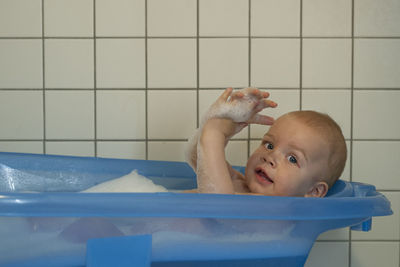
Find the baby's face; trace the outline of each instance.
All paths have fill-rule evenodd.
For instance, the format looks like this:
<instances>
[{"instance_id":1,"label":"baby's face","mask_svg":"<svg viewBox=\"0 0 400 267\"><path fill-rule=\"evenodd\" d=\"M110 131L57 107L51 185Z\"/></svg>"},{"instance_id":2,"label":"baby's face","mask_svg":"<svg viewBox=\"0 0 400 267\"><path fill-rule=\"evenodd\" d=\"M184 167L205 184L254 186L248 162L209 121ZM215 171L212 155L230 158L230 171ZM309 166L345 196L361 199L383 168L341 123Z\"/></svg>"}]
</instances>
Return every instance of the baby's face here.
<instances>
[{"instance_id":1,"label":"baby's face","mask_svg":"<svg viewBox=\"0 0 400 267\"><path fill-rule=\"evenodd\" d=\"M277 120L263 138L262 143L251 156L247 163L245 175L247 184L251 192L274 196L312 196L311 192L318 181L322 180L321 174L327 167L329 154L327 142L315 130L307 126L297 119L289 116L283 116Z\"/></svg>"}]
</instances>

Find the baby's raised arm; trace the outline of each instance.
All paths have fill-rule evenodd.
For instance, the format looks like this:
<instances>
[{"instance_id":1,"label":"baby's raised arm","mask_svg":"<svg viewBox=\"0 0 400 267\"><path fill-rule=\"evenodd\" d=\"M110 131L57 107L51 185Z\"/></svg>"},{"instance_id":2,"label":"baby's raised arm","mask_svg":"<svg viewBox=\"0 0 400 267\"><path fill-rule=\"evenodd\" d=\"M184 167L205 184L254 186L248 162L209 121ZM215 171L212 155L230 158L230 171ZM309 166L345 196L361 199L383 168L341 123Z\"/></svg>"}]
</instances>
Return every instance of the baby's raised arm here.
<instances>
[{"instance_id":1,"label":"baby's raised arm","mask_svg":"<svg viewBox=\"0 0 400 267\"><path fill-rule=\"evenodd\" d=\"M269 94L254 88L248 88L232 93L232 88L228 88L207 111L202 120L199 128L194 135L189 141L186 153L186 159L192 167L197 173L198 191L205 193L234 193L232 181L232 177L239 175L226 161L225 156L225 147L230 138L251 123L269 125L273 123L273 118L258 114L262 110L267 107L275 107L276 103L267 99Z\"/></svg>"},{"instance_id":2,"label":"baby's raised arm","mask_svg":"<svg viewBox=\"0 0 400 267\"><path fill-rule=\"evenodd\" d=\"M266 125L271 125L274 121L272 117L259 114L257 113L267 107L275 107L277 103L266 99L269 97L269 93L261 91L255 88L247 88L233 92L233 88L227 88L221 96L210 106L201 119L199 128L195 132L189 139L185 151L185 157L190 166L196 171L197 165L197 144L204 125L207 121L213 118L225 118L230 119L238 124L232 136L240 131L250 123Z\"/></svg>"}]
</instances>

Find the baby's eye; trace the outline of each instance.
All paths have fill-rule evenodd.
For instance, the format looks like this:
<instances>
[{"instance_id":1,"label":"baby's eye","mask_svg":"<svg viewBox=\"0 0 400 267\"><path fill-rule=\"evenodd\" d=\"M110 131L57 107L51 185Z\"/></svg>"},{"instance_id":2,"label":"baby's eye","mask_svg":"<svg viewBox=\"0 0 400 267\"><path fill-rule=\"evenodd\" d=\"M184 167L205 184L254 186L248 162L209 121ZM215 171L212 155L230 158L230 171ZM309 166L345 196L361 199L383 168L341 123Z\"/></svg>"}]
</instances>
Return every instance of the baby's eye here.
<instances>
[{"instance_id":1,"label":"baby's eye","mask_svg":"<svg viewBox=\"0 0 400 267\"><path fill-rule=\"evenodd\" d=\"M267 142L266 141L265 146L268 150L272 150L274 148L272 143Z\"/></svg>"},{"instance_id":2,"label":"baby's eye","mask_svg":"<svg viewBox=\"0 0 400 267\"><path fill-rule=\"evenodd\" d=\"M297 160L296 157L291 155L291 156L288 157L289 162L295 164L297 164Z\"/></svg>"}]
</instances>

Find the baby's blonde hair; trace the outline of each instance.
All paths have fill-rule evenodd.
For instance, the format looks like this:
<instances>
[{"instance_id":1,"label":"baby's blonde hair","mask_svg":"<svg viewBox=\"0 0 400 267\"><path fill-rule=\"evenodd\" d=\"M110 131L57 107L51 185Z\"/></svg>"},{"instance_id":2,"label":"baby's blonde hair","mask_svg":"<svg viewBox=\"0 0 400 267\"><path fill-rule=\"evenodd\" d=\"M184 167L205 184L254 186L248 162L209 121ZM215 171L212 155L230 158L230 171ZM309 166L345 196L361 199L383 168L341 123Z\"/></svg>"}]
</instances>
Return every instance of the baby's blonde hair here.
<instances>
[{"instance_id":1,"label":"baby's blonde hair","mask_svg":"<svg viewBox=\"0 0 400 267\"><path fill-rule=\"evenodd\" d=\"M342 173L344 169L346 163L347 155L347 150L344 136L340 127L329 115L314 111L307 110L305 111L296 111L285 114L284 116L289 116L300 120L313 129L317 130L319 134L321 134L324 139L326 139L329 145L329 149L328 168L324 174L324 179L328 184L329 188L338 180Z\"/></svg>"}]
</instances>

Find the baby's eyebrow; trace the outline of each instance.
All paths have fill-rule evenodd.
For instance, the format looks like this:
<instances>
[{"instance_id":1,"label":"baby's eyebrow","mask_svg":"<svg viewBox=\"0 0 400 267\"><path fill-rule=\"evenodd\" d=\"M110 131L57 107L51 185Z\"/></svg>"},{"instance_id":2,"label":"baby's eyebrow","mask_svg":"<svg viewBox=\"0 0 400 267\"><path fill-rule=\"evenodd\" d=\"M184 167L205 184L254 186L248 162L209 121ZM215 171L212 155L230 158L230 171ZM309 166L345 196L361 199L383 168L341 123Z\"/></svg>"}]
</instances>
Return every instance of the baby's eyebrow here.
<instances>
[{"instance_id":1,"label":"baby's eyebrow","mask_svg":"<svg viewBox=\"0 0 400 267\"><path fill-rule=\"evenodd\" d=\"M265 138L272 138L273 140L274 136L271 134L267 133L263 136L263 140Z\"/></svg>"}]
</instances>

